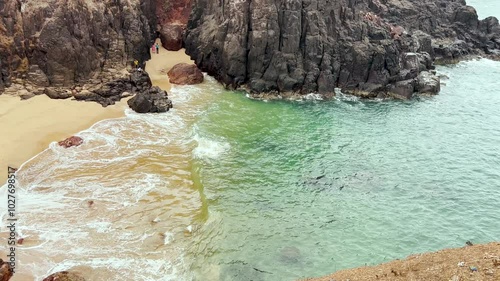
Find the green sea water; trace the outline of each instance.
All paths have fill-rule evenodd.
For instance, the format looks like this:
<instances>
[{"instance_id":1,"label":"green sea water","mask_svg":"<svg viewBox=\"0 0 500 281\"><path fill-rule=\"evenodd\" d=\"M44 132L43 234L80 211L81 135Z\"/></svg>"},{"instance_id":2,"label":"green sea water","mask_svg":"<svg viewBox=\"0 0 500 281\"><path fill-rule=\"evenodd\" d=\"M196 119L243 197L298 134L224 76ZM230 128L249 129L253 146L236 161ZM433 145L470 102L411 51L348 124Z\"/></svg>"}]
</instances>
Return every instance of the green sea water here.
<instances>
[{"instance_id":1,"label":"green sea water","mask_svg":"<svg viewBox=\"0 0 500 281\"><path fill-rule=\"evenodd\" d=\"M294 280L298 278L324 275L340 269L375 264L404 257L410 254L464 245L467 240L482 243L500 239L500 221L498 217L500 190L500 63L487 60L478 60L438 69L448 76L439 95L410 101L362 101L347 97L340 97L334 101L302 102L264 102L250 100L243 95L230 92L222 93L195 124L197 134L227 148L215 158L205 158L195 161L196 174L200 176L199 185L207 206L202 229L190 251L191 258L197 260L192 269L200 273L198 279L215 274L222 280Z\"/></svg>"}]
</instances>

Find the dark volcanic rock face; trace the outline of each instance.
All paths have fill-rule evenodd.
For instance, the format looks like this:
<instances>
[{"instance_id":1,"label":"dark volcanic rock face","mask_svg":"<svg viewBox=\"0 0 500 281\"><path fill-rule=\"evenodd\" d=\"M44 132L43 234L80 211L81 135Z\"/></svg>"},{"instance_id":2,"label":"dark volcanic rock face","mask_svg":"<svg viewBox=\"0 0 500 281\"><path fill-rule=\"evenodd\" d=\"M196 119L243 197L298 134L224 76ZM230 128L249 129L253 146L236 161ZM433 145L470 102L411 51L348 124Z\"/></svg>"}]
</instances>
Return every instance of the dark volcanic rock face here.
<instances>
[{"instance_id":1,"label":"dark volcanic rock face","mask_svg":"<svg viewBox=\"0 0 500 281\"><path fill-rule=\"evenodd\" d=\"M0 4L0 89L14 78L26 78L32 83L40 87L51 86L66 86L84 82L91 78L97 78L103 69L124 67L136 59L142 62L149 58L149 47L156 22L153 0L118 1L114 0L98 1L72 0L68 1L58 0L37 1L33 0L2 0Z\"/></svg>"},{"instance_id":2,"label":"dark volcanic rock face","mask_svg":"<svg viewBox=\"0 0 500 281\"><path fill-rule=\"evenodd\" d=\"M314 92L328 95L333 93L335 86L364 97L389 96L409 98L416 92L430 92L439 90L432 72L434 58L445 61L473 54L495 54L500 47L500 34L498 22L494 17L479 21L474 9L465 5L464 0L233 0L217 1L205 0L195 0L185 39L186 52L193 57L199 67L230 87L237 87L244 84L252 92L297 92L303 94ZM418 76L421 71L428 71L422 76Z\"/></svg>"}]
</instances>

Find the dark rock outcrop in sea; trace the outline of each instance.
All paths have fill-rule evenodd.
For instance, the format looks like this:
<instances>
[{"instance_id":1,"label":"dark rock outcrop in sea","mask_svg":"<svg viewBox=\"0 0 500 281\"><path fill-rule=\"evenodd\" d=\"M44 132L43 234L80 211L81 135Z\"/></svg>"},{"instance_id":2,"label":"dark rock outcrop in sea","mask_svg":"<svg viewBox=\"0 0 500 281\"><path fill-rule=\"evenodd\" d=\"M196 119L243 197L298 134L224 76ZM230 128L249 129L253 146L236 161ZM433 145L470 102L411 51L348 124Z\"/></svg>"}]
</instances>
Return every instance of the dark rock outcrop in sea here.
<instances>
[{"instance_id":1,"label":"dark rock outcrop in sea","mask_svg":"<svg viewBox=\"0 0 500 281\"><path fill-rule=\"evenodd\" d=\"M0 92L6 87L16 84L13 90L17 92L17 88L38 94L46 93L51 98L67 98L72 96L76 87L98 87L103 85L104 89L122 77L120 70L130 66L135 59L142 63L150 57L149 50L156 28L155 0L118 1L114 0L104 1L58 0L36 1L5 0L0 2Z\"/></svg>"},{"instance_id":2,"label":"dark rock outcrop in sea","mask_svg":"<svg viewBox=\"0 0 500 281\"><path fill-rule=\"evenodd\" d=\"M498 55L500 47L500 29L497 18L492 17L479 21L475 9L466 5L464 0L309 0L259 0L227 1L193 0L193 6L184 41L187 53L194 58L198 66L227 86L233 88L243 86L252 93L271 92L277 96L289 93L307 94L315 91L326 96L334 94L334 88L363 97L383 97L410 98L416 93L437 93L439 89L439 79L433 71L435 60L439 62L452 62L473 55Z\"/></svg>"},{"instance_id":3,"label":"dark rock outcrop in sea","mask_svg":"<svg viewBox=\"0 0 500 281\"><path fill-rule=\"evenodd\" d=\"M147 90L137 93L134 97L127 101L130 108L139 113L159 113L166 112L173 107L172 101L168 99L167 91L161 90L158 86L153 86Z\"/></svg>"},{"instance_id":4,"label":"dark rock outcrop in sea","mask_svg":"<svg viewBox=\"0 0 500 281\"><path fill-rule=\"evenodd\" d=\"M189 85L202 83L204 79L203 74L196 65L192 64L183 63L179 63L174 66L169 70L167 74L171 83L176 84L185 85Z\"/></svg>"}]
</instances>

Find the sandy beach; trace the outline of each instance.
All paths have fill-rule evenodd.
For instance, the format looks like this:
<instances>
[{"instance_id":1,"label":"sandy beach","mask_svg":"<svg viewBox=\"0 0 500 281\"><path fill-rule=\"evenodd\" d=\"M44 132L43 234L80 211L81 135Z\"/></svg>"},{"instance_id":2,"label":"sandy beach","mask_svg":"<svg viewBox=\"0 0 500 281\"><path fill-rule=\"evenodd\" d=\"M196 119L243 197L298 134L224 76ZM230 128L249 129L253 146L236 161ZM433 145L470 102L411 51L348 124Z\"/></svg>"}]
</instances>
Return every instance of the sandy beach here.
<instances>
[{"instance_id":1,"label":"sandy beach","mask_svg":"<svg viewBox=\"0 0 500 281\"><path fill-rule=\"evenodd\" d=\"M105 108L94 102L82 102L70 100L54 100L44 95L38 96L22 101L16 96L0 95L0 122L2 126L2 137L0 141L0 166L4 170L0 174L0 182L4 184L7 174L7 166L19 167L23 163L35 155L47 148L52 141L60 141L89 127L100 120L124 116L124 110L127 106L125 100Z\"/></svg>"},{"instance_id":2,"label":"sandy beach","mask_svg":"<svg viewBox=\"0 0 500 281\"><path fill-rule=\"evenodd\" d=\"M88 128L95 123L105 119L116 118L124 116L124 110L128 107L124 99L116 104L105 108L94 102L82 102L71 100L53 100L44 95L21 101L18 96L0 95L0 121L3 136L0 140L0 166L3 170L0 174L0 181L2 185L5 181L7 176L7 166L18 167L25 162L48 147L51 142L59 141ZM192 62L183 49L175 52L160 48L159 54L151 54L152 58L147 64L146 69L154 84L168 91L171 87L166 72L177 63L184 62Z\"/></svg>"},{"instance_id":3,"label":"sandy beach","mask_svg":"<svg viewBox=\"0 0 500 281\"><path fill-rule=\"evenodd\" d=\"M184 49L177 51L168 51L160 46L159 54L151 53L151 60L146 63L146 71L149 75L154 85L158 86L164 90L168 91L172 88L166 73L175 65L179 63L194 63L186 53Z\"/></svg>"}]
</instances>

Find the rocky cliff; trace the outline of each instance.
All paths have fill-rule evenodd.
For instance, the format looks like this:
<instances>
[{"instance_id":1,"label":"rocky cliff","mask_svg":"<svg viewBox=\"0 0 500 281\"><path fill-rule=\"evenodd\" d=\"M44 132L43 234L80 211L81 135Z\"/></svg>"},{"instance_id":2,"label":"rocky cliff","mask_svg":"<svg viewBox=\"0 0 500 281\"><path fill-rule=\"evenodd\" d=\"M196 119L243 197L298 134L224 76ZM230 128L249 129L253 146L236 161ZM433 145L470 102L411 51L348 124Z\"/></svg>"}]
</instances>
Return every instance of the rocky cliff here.
<instances>
[{"instance_id":1,"label":"rocky cliff","mask_svg":"<svg viewBox=\"0 0 500 281\"><path fill-rule=\"evenodd\" d=\"M110 0L100 1L78 0L47 0L43 1L27 0L2 0L0 5L0 91L13 83L25 85L29 91L47 91L46 87L65 87L78 85L84 86L85 82L98 87L120 76L115 69L122 69L136 59L142 62L149 58L149 48L156 25L155 4L154 0ZM59 93L53 96L65 96Z\"/></svg>"},{"instance_id":2,"label":"rocky cliff","mask_svg":"<svg viewBox=\"0 0 500 281\"><path fill-rule=\"evenodd\" d=\"M498 22L494 17L479 21L475 9L467 6L464 0L225 0L218 1L203 0L193 0L193 8L188 25L185 41L187 53L192 56L200 67L228 86L235 87L243 85L253 93L272 92L278 95L289 92L304 94L315 92L332 96L336 87L355 94L370 97L387 95L409 99L414 93L434 93L439 91L439 80L432 72L434 58L445 62L462 58L467 55L498 54L500 47L500 31Z\"/></svg>"},{"instance_id":3,"label":"rocky cliff","mask_svg":"<svg viewBox=\"0 0 500 281\"><path fill-rule=\"evenodd\" d=\"M192 0L156 0L156 12L158 23L157 29L162 42L163 47L169 50L176 51L182 48L183 42L183 38L191 11Z\"/></svg>"}]
</instances>

